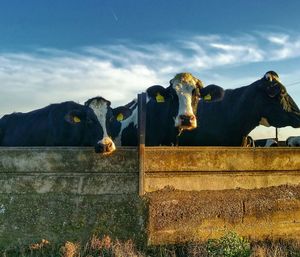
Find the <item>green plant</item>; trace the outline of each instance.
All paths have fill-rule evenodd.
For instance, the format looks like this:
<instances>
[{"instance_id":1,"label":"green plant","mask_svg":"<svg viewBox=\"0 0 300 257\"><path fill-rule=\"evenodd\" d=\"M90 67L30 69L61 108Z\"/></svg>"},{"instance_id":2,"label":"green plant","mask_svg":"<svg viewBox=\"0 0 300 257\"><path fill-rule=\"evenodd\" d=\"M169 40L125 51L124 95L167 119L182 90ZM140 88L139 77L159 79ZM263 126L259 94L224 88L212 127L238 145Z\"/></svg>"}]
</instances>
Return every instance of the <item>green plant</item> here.
<instances>
[{"instance_id":1,"label":"green plant","mask_svg":"<svg viewBox=\"0 0 300 257\"><path fill-rule=\"evenodd\" d=\"M215 257L246 257L250 256L251 252L250 248L250 244L248 240L243 238L239 236L234 232L229 232L222 237L218 239L212 239L208 240L207 244L207 248L208 256Z\"/></svg>"}]
</instances>

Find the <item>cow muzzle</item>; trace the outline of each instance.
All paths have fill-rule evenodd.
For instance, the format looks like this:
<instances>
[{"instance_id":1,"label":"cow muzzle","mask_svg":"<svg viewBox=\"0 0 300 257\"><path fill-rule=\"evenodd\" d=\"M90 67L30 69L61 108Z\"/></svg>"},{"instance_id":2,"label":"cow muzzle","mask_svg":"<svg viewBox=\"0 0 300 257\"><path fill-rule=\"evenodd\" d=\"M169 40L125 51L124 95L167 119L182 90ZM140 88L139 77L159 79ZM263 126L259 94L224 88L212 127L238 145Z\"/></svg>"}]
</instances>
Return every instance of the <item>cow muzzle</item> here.
<instances>
[{"instance_id":1,"label":"cow muzzle","mask_svg":"<svg viewBox=\"0 0 300 257\"><path fill-rule=\"evenodd\" d=\"M182 128L180 129L190 130L195 129L197 126L197 120L194 114L190 115L179 115L178 123L177 127Z\"/></svg>"},{"instance_id":2,"label":"cow muzzle","mask_svg":"<svg viewBox=\"0 0 300 257\"><path fill-rule=\"evenodd\" d=\"M102 140L97 143L95 147L95 152L98 153L104 153L102 154L106 155L110 154L116 150L116 148L114 142L110 139L104 139L106 140Z\"/></svg>"}]
</instances>

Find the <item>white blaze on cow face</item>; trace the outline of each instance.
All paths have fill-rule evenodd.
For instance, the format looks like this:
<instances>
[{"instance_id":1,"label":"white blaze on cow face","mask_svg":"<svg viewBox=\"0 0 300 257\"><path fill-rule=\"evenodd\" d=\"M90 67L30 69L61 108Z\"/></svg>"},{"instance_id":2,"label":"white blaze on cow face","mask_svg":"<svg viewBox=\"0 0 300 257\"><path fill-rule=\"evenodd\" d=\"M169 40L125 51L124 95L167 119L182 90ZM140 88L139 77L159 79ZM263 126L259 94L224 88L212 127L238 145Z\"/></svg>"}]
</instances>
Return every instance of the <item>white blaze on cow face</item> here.
<instances>
[{"instance_id":1,"label":"white blaze on cow face","mask_svg":"<svg viewBox=\"0 0 300 257\"><path fill-rule=\"evenodd\" d=\"M106 124L106 119L109 106L109 102L105 99L96 97L91 101L87 104L94 112L95 113L100 124L103 129L103 136L102 140L99 141L98 144L102 144L107 150L103 152L108 153L110 153L116 150L115 144L109 136L107 130Z\"/></svg>"},{"instance_id":2,"label":"white blaze on cow face","mask_svg":"<svg viewBox=\"0 0 300 257\"><path fill-rule=\"evenodd\" d=\"M170 81L172 87L175 91L178 98L179 107L178 108L178 113L175 119L175 127L180 127L178 128L189 130L193 129L197 127L197 122L196 115L193 109L197 109L192 106L194 104L193 97L199 97L195 95L198 90L203 87L202 82L198 79L194 77L189 73L180 73L175 76L175 78Z\"/></svg>"}]
</instances>

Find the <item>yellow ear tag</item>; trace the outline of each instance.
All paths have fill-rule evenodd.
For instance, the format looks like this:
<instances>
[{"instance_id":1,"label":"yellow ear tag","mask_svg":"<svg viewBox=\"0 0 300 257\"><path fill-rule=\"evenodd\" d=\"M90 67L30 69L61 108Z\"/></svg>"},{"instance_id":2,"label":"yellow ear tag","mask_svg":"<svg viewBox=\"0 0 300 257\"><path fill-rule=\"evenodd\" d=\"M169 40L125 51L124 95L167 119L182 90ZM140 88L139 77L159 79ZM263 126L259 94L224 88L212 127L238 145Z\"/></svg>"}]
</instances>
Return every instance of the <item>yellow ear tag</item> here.
<instances>
[{"instance_id":1,"label":"yellow ear tag","mask_svg":"<svg viewBox=\"0 0 300 257\"><path fill-rule=\"evenodd\" d=\"M205 98L202 98L206 101L210 101L212 98L210 94L209 94L203 97Z\"/></svg>"},{"instance_id":2,"label":"yellow ear tag","mask_svg":"<svg viewBox=\"0 0 300 257\"><path fill-rule=\"evenodd\" d=\"M79 117L75 116L73 118L74 123L80 123L81 121Z\"/></svg>"},{"instance_id":3,"label":"yellow ear tag","mask_svg":"<svg viewBox=\"0 0 300 257\"><path fill-rule=\"evenodd\" d=\"M158 92L156 96L156 99L157 103L161 103L165 102L165 100L163 96Z\"/></svg>"},{"instance_id":4,"label":"yellow ear tag","mask_svg":"<svg viewBox=\"0 0 300 257\"><path fill-rule=\"evenodd\" d=\"M119 121L121 121L125 118L124 117L122 113L119 113L116 118L118 122Z\"/></svg>"}]
</instances>

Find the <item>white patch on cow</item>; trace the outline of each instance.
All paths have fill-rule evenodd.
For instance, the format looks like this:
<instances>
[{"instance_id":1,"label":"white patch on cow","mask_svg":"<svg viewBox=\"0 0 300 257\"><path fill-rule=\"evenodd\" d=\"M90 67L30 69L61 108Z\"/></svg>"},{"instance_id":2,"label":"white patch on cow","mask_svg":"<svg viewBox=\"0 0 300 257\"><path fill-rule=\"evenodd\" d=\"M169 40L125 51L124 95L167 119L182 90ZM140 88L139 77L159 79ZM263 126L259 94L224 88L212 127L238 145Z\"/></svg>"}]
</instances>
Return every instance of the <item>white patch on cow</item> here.
<instances>
[{"instance_id":1,"label":"white patch on cow","mask_svg":"<svg viewBox=\"0 0 300 257\"><path fill-rule=\"evenodd\" d=\"M89 107L93 110L103 130L103 138L98 143L102 144L103 145L111 145L111 150L108 152L111 152L115 150L116 148L114 143L107 133L106 122L106 117L108 109L107 102L103 100L96 100L98 99L94 100L89 104Z\"/></svg>"},{"instance_id":2,"label":"white patch on cow","mask_svg":"<svg viewBox=\"0 0 300 257\"><path fill-rule=\"evenodd\" d=\"M122 146L121 141L123 130L127 128L131 124L133 124L134 127L137 128L138 118L138 109L137 104L136 106L133 110L132 113L127 119L120 121L121 125L120 131L114 140L116 145L118 146Z\"/></svg>"},{"instance_id":3,"label":"white patch on cow","mask_svg":"<svg viewBox=\"0 0 300 257\"><path fill-rule=\"evenodd\" d=\"M274 144L277 145L278 144L276 140L272 139L267 139L266 142L265 147L269 147Z\"/></svg>"},{"instance_id":4,"label":"white patch on cow","mask_svg":"<svg viewBox=\"0 0 300 257\"><path fill-rule=\"evenodd\" d=\"M128 108L132 110L135 105L136 105L138 101L137 102L137 98L135 98L132 100L132 104L127 106Z\"/></svg>"},{"instance_id":5,"label":"white patch on cow","mask_svg":"<svg viewBox=\"0 0 300 257\"><path fill-rule=\"evenodd\" d=\"M271 126L266 118L262 117L259 123L259 124L264 126L269 127Z\"/></svg>"},{"instance_id":6,"label":"white patch on cow","mask_svg":"<svg viewBox=\"0 0 300 257\"><path fill-rule=\"evenodd\" d=\"M274 74L270 73L266 73L265 76L266 79L271 82L274 80L278 81L279 83L280 81L279 77Z\"/></svg>"},{"instance_id":7,"label":"white patch on cow","mask_svg":"<svg viewBox=\"0 0 300 257\"><path fill-rule=\"evenodd\" d=\"M202 82L188 73L183 73L176 75L174 79L171 80L172 87L175 91L178 97L179 103L178 115L175 118L175 127L180 127L184 129L192 129L197 127L197 120L193 111L192 104L192 100L193 90L194 90L199 86L199 82L202 86ZM194 118L191 122L191 126L186 127L181 124L182 122L180 118L181 115L189 116Z\"/></svg>"}]
</instances>

